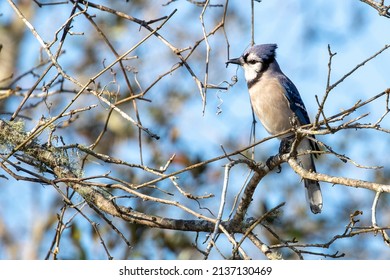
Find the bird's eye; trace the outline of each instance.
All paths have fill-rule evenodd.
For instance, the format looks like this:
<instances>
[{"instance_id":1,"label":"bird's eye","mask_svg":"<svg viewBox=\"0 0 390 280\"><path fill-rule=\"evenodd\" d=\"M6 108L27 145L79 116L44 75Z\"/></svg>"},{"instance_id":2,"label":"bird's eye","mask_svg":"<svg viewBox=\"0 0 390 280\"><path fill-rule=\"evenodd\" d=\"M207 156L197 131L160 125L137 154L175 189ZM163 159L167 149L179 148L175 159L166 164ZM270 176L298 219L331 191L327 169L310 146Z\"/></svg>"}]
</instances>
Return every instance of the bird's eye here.
<instances>
[{"instance_id":1,"label":"bird's eye","mask_svg":"<svg viewBox=\"0 0 390 280\"><path fill-rule=\"evenodd\" d=\"M255 60L250 60L246 63L253 65L257 63L257 61Z\"/></svg>"}]
</instances>

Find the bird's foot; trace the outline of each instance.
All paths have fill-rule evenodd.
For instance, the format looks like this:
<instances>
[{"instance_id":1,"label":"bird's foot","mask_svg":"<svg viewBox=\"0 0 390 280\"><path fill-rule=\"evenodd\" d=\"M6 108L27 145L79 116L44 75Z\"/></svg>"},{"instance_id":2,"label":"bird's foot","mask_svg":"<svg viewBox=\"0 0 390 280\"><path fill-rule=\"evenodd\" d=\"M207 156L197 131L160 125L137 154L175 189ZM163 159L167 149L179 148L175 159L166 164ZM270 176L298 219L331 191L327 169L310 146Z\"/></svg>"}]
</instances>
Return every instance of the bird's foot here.
<instances>
[{"instance_id":1,"label":"bird's foot","mask_svg":"<svg viewBox=\"0 0 390 280\"><path fill-rule=\"evenodd\" d=\"M272 156L267 159L266 162L267 167L271 170L275 168L275 166L278 170L275 172L280 173L282 170L282 168L280 164L277 163L281 160L280 159L279 155L274 155L276 156Z\"/></svg>"}]
</instances>

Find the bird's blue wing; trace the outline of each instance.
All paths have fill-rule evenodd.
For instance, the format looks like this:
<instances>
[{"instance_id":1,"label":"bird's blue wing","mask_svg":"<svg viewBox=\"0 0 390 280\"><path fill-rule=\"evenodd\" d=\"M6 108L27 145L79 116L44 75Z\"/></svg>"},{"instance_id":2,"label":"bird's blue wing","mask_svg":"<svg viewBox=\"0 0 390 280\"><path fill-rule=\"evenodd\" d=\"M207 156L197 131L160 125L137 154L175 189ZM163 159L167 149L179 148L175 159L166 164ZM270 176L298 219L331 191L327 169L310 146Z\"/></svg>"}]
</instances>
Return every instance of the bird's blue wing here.
<instances>
[{"instance_id":1,"label":"bird's blue wing","mask_svg":"<svg viewBox=\"0 0 390 280\"><path fill-rule=\"evenodd\" d=\"M297 117L301 125L309 124L310 120L306 109L299 93L297 89L290 79L287 77L283 75L280 76L280 81L285 90L285 94L288 100L290 108L294 113ZM310 140L310 144L313 150L319 151L320 149L316 142ZM315 138L314 134L311 138ZM316 157L315 153L314 156Z\"/></svg>"},{"instance_id":2,"label":"bird's blue wing","mask_svg":"<svg viewBox=\"0 0 390 280\"><path fill-rule=\"evenodd\" d=\"M282 74L279 78L281 83L285 90L285 94L287 99L288 99L290 108L294 113L297 117L301 125L309 124L310 120L307 111L299 93L297 89L290 79L287 77L283 75Z\"/></svg>"}]
</instances>

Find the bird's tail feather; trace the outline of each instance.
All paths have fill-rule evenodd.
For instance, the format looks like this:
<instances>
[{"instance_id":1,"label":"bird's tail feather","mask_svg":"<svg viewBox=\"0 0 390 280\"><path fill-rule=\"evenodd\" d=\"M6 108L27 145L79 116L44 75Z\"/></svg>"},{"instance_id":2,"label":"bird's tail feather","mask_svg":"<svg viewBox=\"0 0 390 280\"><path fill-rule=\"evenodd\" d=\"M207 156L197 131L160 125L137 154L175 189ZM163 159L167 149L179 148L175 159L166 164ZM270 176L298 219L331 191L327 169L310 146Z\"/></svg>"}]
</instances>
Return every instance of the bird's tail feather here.
<instances>
[{"instance_id":1,"label":"bird's tail feather","mask_svg":"<svg viewBox=\"0 0 390 280\"><path fill-rule=\"evenodd\" d=\"M310 208L313 213L316 214L321 213L322 208L323 204L322 195L319 183L316 181L305 179L304 182L307 194L307 198L310 204Z\"/></svg>"},{"instance_id":2,"label":"bird's tail feather","mask_svg":"<svg viewBox=\"0 0 390 280\"><path fill-rule=\"evenodd\" d=\"M318 182L313 180L308 179L304 179L304 183L306 190L307 194L307 198L310 204L310 208L313 213L316 214L320 213L322 209L323 203L322 195L320 186ZM304 155L297 157L302 167L307 170L313 172L317 172L314 164L313 155L307 154L309 155ZM304 139L298 148L298 153L306 151L311 149L310 140Z\"/></svg>"}]
</instances>

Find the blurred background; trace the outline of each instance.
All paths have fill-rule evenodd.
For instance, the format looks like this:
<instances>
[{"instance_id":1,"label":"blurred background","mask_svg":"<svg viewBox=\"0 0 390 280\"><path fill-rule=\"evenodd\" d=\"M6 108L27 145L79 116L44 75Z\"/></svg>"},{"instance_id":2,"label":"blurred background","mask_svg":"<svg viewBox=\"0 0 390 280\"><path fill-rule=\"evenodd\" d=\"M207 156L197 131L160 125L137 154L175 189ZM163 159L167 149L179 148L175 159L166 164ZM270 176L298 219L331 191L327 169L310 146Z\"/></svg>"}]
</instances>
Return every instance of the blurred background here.
<instances>
[{"instance_id":1,"label":"blurred background","mask_svg":"<svg viewBox=\"0 0 390 280\"><path fill-rule=\"evenodd\" d=\"M222 146L229 153L251 144L252 114L243 71L234 66L224 67L228 58L237 57L252 43L252 1L229 1L224 26L207 39L211 48L208 69L208 83L220 88L209 88L203 101L193 78L185 67L176 68L181 61L163 41L153 36L128 55L137 57L124 62L134 95L148 90L135 108L132 102L123 103L120 108L160 137L157 141L115 113L109 116L108 107L93 96L86 94L77 100L73 109L95 104L97 108L81 113L69 122L57 123L55 133L58 145L82 144L91 145L103 131L108 118L107 129L94 151L133 163L158 168L164 165L174 153L176 158L169 168L170 172L223 154ZM321 100L326 90L329 57L328 46L335 55L332 62L331 83L338 80L360 63L390 43L390 19L378 15L376 10L357 0L304 1L300 0L268 1L254 1L254 39L256 44L278 43L277 58L283 71L298 88L311 118L315 118L318 108L315 96ZM362 211L357 226L369 226L371 222L371 207L375 193L367 190L323 183L324 207L320 215L311 214L306 202L303 184L289 166L284 163L281 173L272 172L263 179L257 188L248 216L259 217L267 210L285 201L282 211L270 224L283 240L297 239L300 243L323 244L345 231L351 215L357 210ZM0 170L0 259L42 259L46 257L53 239L63 201L53 187L14 179ZM0 118L9 119L28 91L47 67L47 57L37 40L15 13L7 1L0 1L0 89L3 93L0 103ZM88 217L99 224L99 232L114 259L197 259L203 257L195 247L202 248L207 241L205 233L188 233L147 228L123 222L117 218L109 218L131 243L131 248L93 211L86 206L84 210ZM380 169L363 169L330 155L321 156L316 163L319 172L335 176L349 177L386 184L390 183L389 135L375 130L344 130L334 134L317 137L337 152L364 166L384 166ZM99 1L95 3L146 21L157 19L177 11L158 32L179 50L192 46L204 37L200 17L203 8L191 1ZM66 73L84 83L115 60L115 56L85 15L78 15L72 22L71 35L67 35L58 61ZM324 108L325 116L331 116L379 93L390 87L390 54L387 50L363 66L331 91ZM20 113L27 132L35 127L40 119L56 116L73 97L76 89L68 80L60 81L54 66L39 84ZM67 211L64 221L69 223L61 238L59 259L106 259L107 255L89 221L75 212ZM218 211L226 158L179 175L178 181L185 190L196 195L213 193L215 197L198 202L186 200L182 203L204 214ZM46 43L62 37L62 31L57 34L70 15L74 5L70 2L20 0L15 3ZM87 11L119 54L124 53L150 33L136 23L89 6ZM345 253L344 259L390 259L390 249L379 235L370 233L336 240L329 248L315 248L310 251L327 254ZM91 160L83 168L83 177L95 176L107 173L136 185L154 178L144 172ZM110 100L119 100L131 94L119 67L115 66L98 78L93 86ZM183 219L194 218L171 207L129 198L128 205L142 212ZM249 173L247 166L233 167L230 179L225 213L226 218ZM224 17L226 1L214 0L204 13L204 27L208 34ZM386 99L381 98L356 111L350 118L370 113L361 123L375 123L386 110ZM205 74L206 44L203 40L187 61L196 76L203 82ZM273 139L255 147L255 160L263 161L278 152L279 140ZM383 194L380 200L377 213L379 226L390 226L389 194ZM221 259L231 253L231 245L221 235L218 249L211 252L209 259ZM248 242L244 242L243 247L253 259L264 259L264 255ZM269 244L279 242L268 232L260 227L257 232L260 239ZM261 124L256 123L256 141L268 136ZM170 183L162 181L158 188L173 191ZM291 250L283 249L284 258L297 258ZM7 88L17 89L14 95L3 97ZM390 129L389 117L381 122L382 127ZM48 139L48 133L38 137L42 144ZM326 257L308 254L304 258L317 259ZM59 45L58 39L51 48L54 54ZM150 195L165 195L150 189Z\"/></svg>"}]
</instances>

